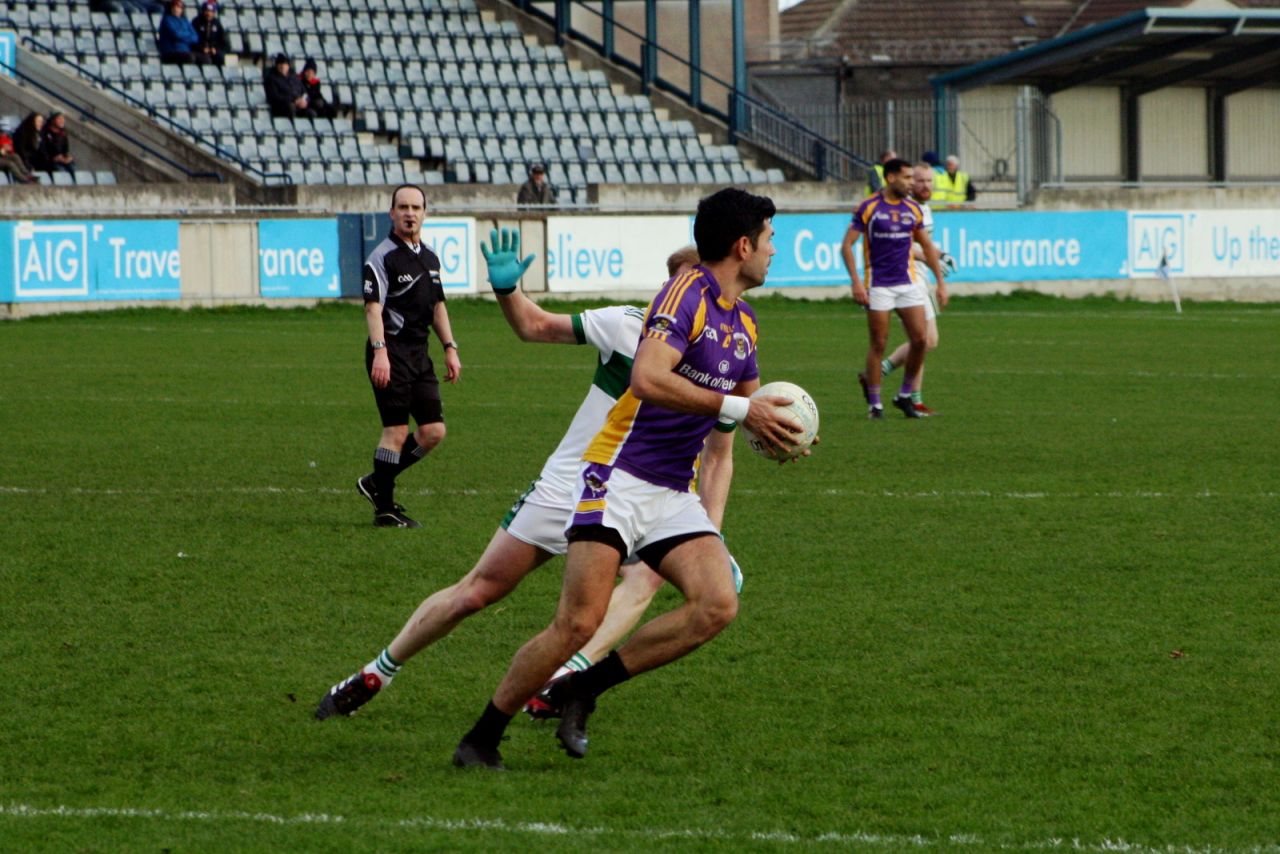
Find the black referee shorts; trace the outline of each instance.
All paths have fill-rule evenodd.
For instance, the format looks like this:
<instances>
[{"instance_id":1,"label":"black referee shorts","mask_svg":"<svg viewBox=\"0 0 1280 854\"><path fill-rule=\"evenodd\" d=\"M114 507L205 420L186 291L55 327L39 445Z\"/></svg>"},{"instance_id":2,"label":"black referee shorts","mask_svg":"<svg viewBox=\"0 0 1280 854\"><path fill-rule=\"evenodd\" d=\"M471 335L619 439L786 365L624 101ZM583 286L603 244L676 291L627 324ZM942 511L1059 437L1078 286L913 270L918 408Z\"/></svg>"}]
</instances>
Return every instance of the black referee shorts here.
<instances>
[{"instance_id":1,"label":"black referee shorts","mask_svg":"<svg viewBox=\"0 0 1280 854\"><path fill-rule=\"evenodd\" d=\"M427 342L407 343L388 338L386 343L390 366L390 380L386 388L378 388L370 381L382 422L384 427L407 425L410 415L418 425L444 422L443 411L438 382L432 361L427 354ZM366 342L366 376L371 371L375 352L370 343Z\"/></svg>"}]
</instances>

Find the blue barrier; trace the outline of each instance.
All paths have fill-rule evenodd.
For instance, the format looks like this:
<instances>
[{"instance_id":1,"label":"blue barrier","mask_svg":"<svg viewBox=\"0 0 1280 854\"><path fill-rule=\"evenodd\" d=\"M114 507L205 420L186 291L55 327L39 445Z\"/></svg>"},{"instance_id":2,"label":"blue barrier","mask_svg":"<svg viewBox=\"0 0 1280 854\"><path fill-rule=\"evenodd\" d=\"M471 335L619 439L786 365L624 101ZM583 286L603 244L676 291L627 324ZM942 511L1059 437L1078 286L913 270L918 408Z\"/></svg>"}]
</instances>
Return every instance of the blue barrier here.
<instances>
[{"instance_id":1,"label":"blue barrier","mask_svg":"<svg viewBox=\"0 0 1280 854\"><path fill-rule=\"evenodd\" d=\"M264 220L259 222L259 294L265 298L340 297L338 224L334 218L309 220Z\"/></svg>"},{"instance_id":2,"label":"blue barrier","mask_svg":"<svg viewBox=\"0 0 1280 854\"><path fill-rule=\"evenodd\" d=\"M17 36L15 32L8 30L0 30L0 76L14 77L13 67L15 66L17 43Z\"/></svg>"},{"instance_id":3,"label":"blue barrier","mask_svg":"<svg viewBox=\"0 0 1280 854\"><path fill-rule=\"evenodd\" d=\"M941 212L935 212L934 243L955 258L959 270L948 281L969 282L1128 278L1127 212ZM849 278L839 249L850 223L850 214L780 214L773 219L777 252L772 262L766 287L848 286ZM855 252L855 262L861 273L861 252Z\"/></svg>"},{"instance_id":4,"label":"blue barrier","mask_svg":"<svg viewBox=\"0 0 1280 854\"><path fill-rule=\"evenodd\" d=\"M422 225L421 241L440 258L442 284L446 293L474 293L477 289L477 272L475 268L475 220L470 218L452 220L428 218ZM375 214L351 215L358 218L361 241L358 262L343 256L344 294L353 285L347 277L355 274L353 295L362 293L360 278L365 258L390 234L390 221L386 212ZM344 252L349 252L355 242L347 236L343 242ZM349 236L352 226L344 215L340 218L346 222L343 234Z\"/></svg>"},{"instance_id":5,"label":"blue barrier","mask_svg":"<svg viewBox=\"0 0 1280 854\"><path fill-rule=\"evenodd\" d=\"M127 300L176 300L181 297L180 286L179 222L118 220L112 221L23 221L0 223L0 302Z\"/></svg>"}]
</instances>

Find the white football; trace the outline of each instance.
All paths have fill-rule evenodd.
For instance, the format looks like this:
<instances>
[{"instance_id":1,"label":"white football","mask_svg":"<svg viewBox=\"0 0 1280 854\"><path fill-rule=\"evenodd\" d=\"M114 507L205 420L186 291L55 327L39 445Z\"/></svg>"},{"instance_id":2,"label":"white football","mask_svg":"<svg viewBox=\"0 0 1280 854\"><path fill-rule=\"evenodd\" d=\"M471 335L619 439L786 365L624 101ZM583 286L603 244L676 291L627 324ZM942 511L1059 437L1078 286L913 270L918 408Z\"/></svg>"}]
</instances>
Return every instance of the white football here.
<instances>
[{"instance_id":1,"label":"white football","mask_svg":"<svg viewBox=\"0 0 1280 854\"><path fill-rule=\"evenodd\" d=\"M786 407L778 407L803 428L801 434L793 434L793 449L791 455L784 455L773 446L761 440L743 425L742 430L745 439L753 451L769 459L793 459L810 447L818 433L819 427L819 414L815 401L804 389L793 383L782 381L775 381L763 385L750 397L771 396L789 397L793 402Z\"/></svg>"}]
</instances>

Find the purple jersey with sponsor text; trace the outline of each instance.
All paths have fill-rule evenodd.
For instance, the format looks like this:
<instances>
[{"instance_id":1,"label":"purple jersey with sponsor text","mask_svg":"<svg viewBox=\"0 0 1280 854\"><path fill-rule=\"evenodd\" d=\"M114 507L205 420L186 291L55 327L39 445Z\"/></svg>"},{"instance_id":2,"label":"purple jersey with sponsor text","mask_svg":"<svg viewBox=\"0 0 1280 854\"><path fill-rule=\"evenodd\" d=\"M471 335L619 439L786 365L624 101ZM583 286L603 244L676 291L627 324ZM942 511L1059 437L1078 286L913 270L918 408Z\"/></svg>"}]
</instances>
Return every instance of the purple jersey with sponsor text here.
<instances>
[{"instance_id":1,"label":"purple jersey with sponsor text","mask_svg":"<svg viewBox=\"0 0 1280 854\"><path fill-rule=\"evenodd\" d=\"M891 286L911 284L911 249L915 231L923 226L924 215L919 204L907 197L892 203L881 193L876 193L863 201L855 210L852 222L853 230L863 233L862 249L867 281L872 286Z\"/></svg>"},{"instance_id":2,"label":"purple jersey with sponsor text","mask_svg":"<svg viewBox=\"0 0 1280 854\"><path fill-rule=\"evenodd\" d=\"M666 282L647 310L642 338L661 342L682 353L673 371L700 386L726 395L739 383L759 378L756 353L757 323L753 310L742 300L726 304L717 281L705 267L698 266ZM637 399L629 388L618 400L582 459L615 467L648 482L678 491L690 491L696 474L696 463L707 436L717 422L717 417L677 412Z\"/></svg>"}]
</instances>

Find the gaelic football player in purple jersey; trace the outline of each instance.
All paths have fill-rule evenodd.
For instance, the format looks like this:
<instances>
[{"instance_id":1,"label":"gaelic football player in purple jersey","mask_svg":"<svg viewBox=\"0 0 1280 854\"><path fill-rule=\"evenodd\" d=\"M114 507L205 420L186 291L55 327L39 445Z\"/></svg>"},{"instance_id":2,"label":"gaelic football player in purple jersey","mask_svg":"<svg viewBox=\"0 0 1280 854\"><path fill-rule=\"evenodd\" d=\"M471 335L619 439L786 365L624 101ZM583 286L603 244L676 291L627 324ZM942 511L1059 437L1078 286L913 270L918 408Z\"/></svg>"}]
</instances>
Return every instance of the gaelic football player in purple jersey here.
<instances>
[{"instance_id":1,"label":"gaelic football player in purple jersey","mask_svg":"<svg viewBox=\"0 0 1280 854\"><path fill-rule=\"evenodd\" d=\"M510 720L566 659L594 634L604 615L621 560L634 552L684 594L684 604L644 624L621 648L588 669L555 683L563 717L556 734L569 757L581 758L587 751L586 722L600 693L640 673L678 659L713 638L736 617L737 601L727 551L692 487L696 459L709 433L721 420L741 423L762 439L785 448L800 427L777 408L791 402L786 398L748 399L760 384L756 357L757 325L754 313L740 296L764 283L772 255L774 202L738 189L724 189L700 201L693 231L702 264L666 283L647 310L628 390L621 395L584 456L578 479L577 505L567 527L568 552L561 597L552 623L520 649L481 717L461 741L453 757L454 765L503 769L498 745Z\"/></svg>"},{"instance_id":2,"label":"gaelic football player in purple jersey","mask_svg":"<svg viewBox=\"0 0 1280 854\"><path fill-rule=\"evenodd\" d=\"M913 240L921 245L927 264L939 283L939 300L944 306L946 297L944 277L936 248L924 228L924 215L920 206L909 197L913 182L912 165L905 160L893 159L884 165L885 188L859 204L842 244L842 255L851 279L854 302L867 307L870 345L866 360L865 385L869 419L878 420L884 417L880 394L883 356L888 336L890 311L897 311L907 333L910 344L902 386L893 402L909 419L923 417L915 408L912 398L913 383L923 364L926 351L926 304L929 296L924 284L913 279L911 253ZM854 245L864 237L863 255L867 284L863 284L855 266Z\"/></svg>"}]
</instances>

